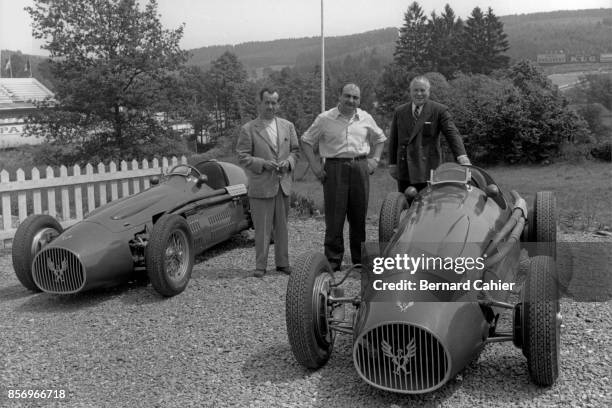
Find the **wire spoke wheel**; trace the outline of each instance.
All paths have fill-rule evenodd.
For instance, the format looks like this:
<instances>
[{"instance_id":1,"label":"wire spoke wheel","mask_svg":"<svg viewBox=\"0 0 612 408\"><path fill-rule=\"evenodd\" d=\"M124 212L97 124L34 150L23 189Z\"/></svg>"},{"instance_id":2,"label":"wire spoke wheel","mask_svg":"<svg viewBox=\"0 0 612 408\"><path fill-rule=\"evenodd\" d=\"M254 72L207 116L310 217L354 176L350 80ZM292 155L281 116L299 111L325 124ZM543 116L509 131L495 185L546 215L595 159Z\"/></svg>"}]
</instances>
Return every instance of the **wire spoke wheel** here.
<instances>
[{"instance_id":1,"label":"wire spoke wheel","mask_svg":"<svg viewBox=\"0 0 612 408\"><path fill-rule=\"evenodd\" d=\"M167 272L169 277L178 282L184 277L187 272L189 262L189 249L187 243L187 238L184 232L178 230L172 233L168 241L168 245L165 252L166 254L166 260L165 258Z\"/></svg>"},{"instance_id":2,"label":"wire spoke wheel","mask_svg":"<svg viewBox=\"0 0 612 408\"><path fill-rule=\"evenodd\" d=\"M181 216L174 214L165 214L154 225L151 236L145 251L145 260L148 276L154 288L163 296L173 296L180 293L186 288L191 275L194 262L194 251L193 242L187 221Z\"/></svg>"}]
</instances>

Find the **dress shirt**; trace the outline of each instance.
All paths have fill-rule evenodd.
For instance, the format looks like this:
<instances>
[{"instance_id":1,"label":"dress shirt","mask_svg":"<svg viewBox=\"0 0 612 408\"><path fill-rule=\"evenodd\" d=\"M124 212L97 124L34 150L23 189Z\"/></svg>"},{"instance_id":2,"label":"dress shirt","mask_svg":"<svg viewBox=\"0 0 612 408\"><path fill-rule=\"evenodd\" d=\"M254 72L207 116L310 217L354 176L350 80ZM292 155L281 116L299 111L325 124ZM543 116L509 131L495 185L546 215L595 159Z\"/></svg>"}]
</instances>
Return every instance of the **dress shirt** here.
<instances>
[{"instance_id":1,"label":"dress shirt","mask_svg":"<svg viewBox=\"0 0 612 408\"><path fill-rule=\"evenodd\" d=\"M275 150L278 150L278 131L277 127L276 118L272 118L274 119L268 120L262 119L263 124L264 123L269 139Z\"/></svg>"},{"instance_id":2,"label":"dress shirt","mask_svg":"<svg viewBox=\"0 0 612 408\"><path fill-rule=\"evenodd\" d=\"M320 155L325 158L338 157L355 157L370 154L370 144L375 145L385 142L386 138L383 131L375 122L371 115L361 109L357 109L353 117L349 119L340 114L340 110L336 107L318 115L313 123L301 138L302 142L315 146L318 142Z\"/></svg>"}]
</instances>

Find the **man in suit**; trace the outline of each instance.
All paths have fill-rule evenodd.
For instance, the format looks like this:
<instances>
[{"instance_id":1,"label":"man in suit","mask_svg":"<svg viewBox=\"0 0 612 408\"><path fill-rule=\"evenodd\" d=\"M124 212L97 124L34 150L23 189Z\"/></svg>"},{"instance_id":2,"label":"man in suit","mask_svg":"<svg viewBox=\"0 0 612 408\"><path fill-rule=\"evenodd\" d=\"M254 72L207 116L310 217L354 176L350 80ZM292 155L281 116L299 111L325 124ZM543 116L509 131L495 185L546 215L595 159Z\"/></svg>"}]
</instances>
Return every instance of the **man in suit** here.
<instances>
[{"instance_id":1,"label":"man in suit","mask_svg":"<svg viewBox=\"0 0 612 408\"><path fill-rule=\"evenodd\" d=\"M453 122L448 109L445 105L429 100L431 84L425 76L417 76L410 83L411 102L400 106L395 110L391 126L389 141L389 172L392 177L397 180L398 190L403 193L408 186L413 186L419 190L425 187L430 174L430 170L436 168L440 164L442 156L440 142L440 133L444 134L452 152L460 164L470 165L470 161L467 155L459 132Z\"/></svg>"},{"instance_id":2,"label":"man in suit","mask_svg":"<svg viewBox=\"0 0 612 408\"><path fill-rule=\"evenodd\" d=\"M276 116L279 106L279 94L275 89L264 88L259 92L258 117L242 126L238 139L237 148L240 163L245 169L249 180L248 194L255 233L256 266L254 276L263 277L266 272L269 248L272 231L274 229L274 237L276 270L290 275L291 271L289 264L287 219L289 211L289 201L294 169L298 159L299 145L294 125L286 120Z\"/></svg>"}]
</instances>

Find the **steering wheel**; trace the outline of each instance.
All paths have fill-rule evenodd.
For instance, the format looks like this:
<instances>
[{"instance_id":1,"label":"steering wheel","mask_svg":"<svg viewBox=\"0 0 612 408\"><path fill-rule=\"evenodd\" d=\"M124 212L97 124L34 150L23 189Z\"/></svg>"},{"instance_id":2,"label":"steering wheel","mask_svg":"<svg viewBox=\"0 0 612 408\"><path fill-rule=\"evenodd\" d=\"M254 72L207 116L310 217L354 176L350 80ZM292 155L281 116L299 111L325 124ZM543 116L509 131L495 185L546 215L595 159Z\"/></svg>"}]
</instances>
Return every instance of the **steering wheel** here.
<instances>
[{"instance_id":1,"label":"steering wheel","mask_svg":"<svg viewBox=\"0 0 612 408\"><path fill-rule=\"evenodd\" d=\"M191 175L197 179L201 178L201 174L200 172L196 167L186 164L179 164L174 167L169 171L168 176L175 175L180 175L185 177L189 177ZM179 169L183 168L187 171L182 171Z\"/></svg>"},{"instance_id":2,"label":"steering wheel","mask_svg":"<svg viewBox=\"0 0 612 408\"><path fill-rule=\"evenodd\" d=\"M486 182L485 178L479 170L474 168L470 168L471 174L471 181L475 186L476 187L484 191L487 186L487 182Z\"/></svg>"}]
</instances>

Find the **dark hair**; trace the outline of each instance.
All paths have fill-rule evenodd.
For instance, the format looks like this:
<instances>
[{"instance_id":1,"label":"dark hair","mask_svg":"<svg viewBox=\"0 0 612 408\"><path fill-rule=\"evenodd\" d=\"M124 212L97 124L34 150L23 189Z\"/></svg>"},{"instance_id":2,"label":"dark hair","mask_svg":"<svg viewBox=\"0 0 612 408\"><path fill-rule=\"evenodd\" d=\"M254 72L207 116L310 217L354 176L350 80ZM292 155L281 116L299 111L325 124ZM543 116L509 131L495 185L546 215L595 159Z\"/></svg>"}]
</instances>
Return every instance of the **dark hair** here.
<instances>
[{"instance_id":1,"label":"dark hair","mask_svg":"<svg viewBox=\"0 0 612 408\"><path fill-rule=\"evenodd\" d=\"M359 85L358 87L354 82L347 82L339 88L339 95L342 95L343 93L344 88L350 85L350 86L354 86L356 88L360 91Z\"/></svg>"},{"instance_id":2,"label":"dark hair","mask_svg":"<svg viewBox=\"0 0 612 408\"><path fill-rule=\"evenodd\" d=\"M272 87L263 87L259 92L259 100L262 101L263 99L263 94L267 92L267 93L272 94L276 93L280 95L280 94L276 88Z\"/></svg>"}]
</instances>

